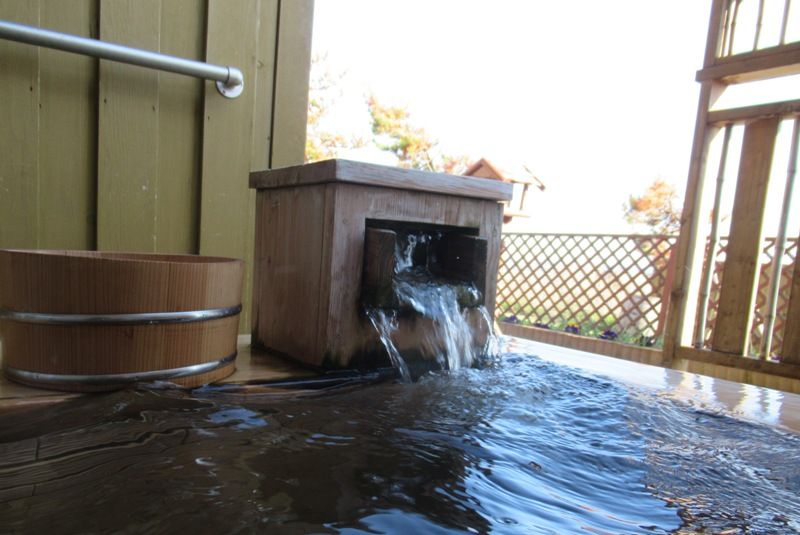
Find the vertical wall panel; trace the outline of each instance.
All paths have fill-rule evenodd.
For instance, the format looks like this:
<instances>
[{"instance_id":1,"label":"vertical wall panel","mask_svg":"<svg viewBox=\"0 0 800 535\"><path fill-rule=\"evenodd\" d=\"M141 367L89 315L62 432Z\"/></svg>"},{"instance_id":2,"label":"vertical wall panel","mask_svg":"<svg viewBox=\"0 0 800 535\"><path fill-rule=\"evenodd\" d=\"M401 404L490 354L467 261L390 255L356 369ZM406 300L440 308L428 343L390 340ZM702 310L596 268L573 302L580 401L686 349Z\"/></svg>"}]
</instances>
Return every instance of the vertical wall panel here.
<instances>
[{"instance_id":1,"label":"vertical wall panel","mask_svg":"<svg viewBox=\"0 0 800 535\"><path fill-rule=\"evenodd\" d=\"M271 141L273 89L275 66L276 38L278 22L278 10L279 0L260 0L259 7L257 37L257 58L255 74L251 84L256 96L253 103L252 142L251 146L250 171L263 170L269 168Z\"/></svg>"},{"instance_id":2,"label":"vertical wall panel","mask_svg":"<svg viewBox=\"0 0 800 535\"><path fill-rule=\"evenodd\" d=\"M96 202L97 122L97 78L98 60L81 55L41 48L39 52L40 74L39 187L39 246L45 248L90 249L95 248ZM97 2L93 0L65 0L57 2L42 2L41 27L88 37L97 37Z\"/></svg>"},{"instance_id":3,"label":"vertical wall panel","mask_svg":"<svg viewBox=\"0 0 800 535\"><path fill-rule=\"evenodd\" d=\"M159 73L159 99L158 115L159 137L156 208L156 251L175 253L197 253L200 174L202 132L203 80L171 73ZM204 62L206 9L205 2L194 0L162 0L160 39L160 52Z\"/></svg>"},{"instance_id":4,"label":"vertical wall panel","mask_svg":"<svg viewBox=\"0 0 800 535\"><path fill-rule=\"evenodd\" d=\"M200 253L244 258L247 266L243 292L246 301L241 318L242 328L249 327L249 300L252 284L252 228L254 224L254 194L248 187L252 138L255 66L257 59L252 51L257 50L258 36L258 24L257 9L260 3L255 0L210 0L208 8L207 43L207 62L236 65L244 72L245 92L235 100L226 99L217 92L212 82L206 82L202 166L202 194L200 220Z\"/></svg>"},{"instance_id":5,"label":"vertical wall panel","mask_svg":"<svg viewBox=\"0 0 800 535\"><path fill-rule=\"evenodd\" d=\"M98 208L97 247L102 250L154 251L156 244L156 202L159 149L159 110L158 72L154 70L103 60L100 64L99 107ZM100 6L100 39L151 50L159 50L161 1L157 0L102 0Z\"/></svg>"},{"instance_id":6,"label":"vertical wall panel","mask_svg":"<svg viewBox=\"0 0 800 535\"><path fill-rule=\"evenodd\" d=\"M38 216L39 168L38 155L39 133L39 50L29 45L0 40L0 116L0 247L38 247ZM2 18L15 22L32 25L39 25L39 1L1 0L0 7Z\"/></svg>"},{"instance_id":7,"label":"vertical wall panel","mask_svg":"<svg viewBox=\"0 0 800 535\"><path fill-rule=\"evenodd\" d=\"M313 0L280 0L279 5L279 30L275 70L275 85L271 159L270 167L274 168L303 163L305 154L306 122L308 103L309 68L311 52L311 36L313 25Z\"/></svg>"},{"instance_id":8,"label":"vertical wall panel","mask_svg":"<svg viewBox=\"0 0 800 535\"><path fill-rule=\"evenodd\" d=\"M254 100L250 164L250 171L268 169L271 149L273 92L275 65L276 36L278 29L278 14L279 0L261 0L259 8L259 22L257 50L258 58L256 65L256 75L254 80L256 95ZM256 327L252 308L253 292L260 288L259 271L255 264L254 251L258 250L255 235L255 202L249 206L253 210L248 219L253 222L248 231L248 244L253 243L247 257L247 264L250 270L245 281L243 301L247 312L240 326L241 332L249 332Z\"/></svg>"}]
</instances>

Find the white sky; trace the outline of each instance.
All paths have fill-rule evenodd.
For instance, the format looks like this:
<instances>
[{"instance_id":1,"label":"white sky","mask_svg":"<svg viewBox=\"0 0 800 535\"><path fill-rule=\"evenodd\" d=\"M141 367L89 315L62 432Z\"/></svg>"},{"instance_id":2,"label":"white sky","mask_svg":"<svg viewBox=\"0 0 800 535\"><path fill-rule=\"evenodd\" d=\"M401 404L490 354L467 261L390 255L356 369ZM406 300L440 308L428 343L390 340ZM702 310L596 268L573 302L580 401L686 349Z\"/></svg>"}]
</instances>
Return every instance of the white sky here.
<instances>
[{"instance_id":1,"label":"white sky","mask_svg":"<svg viewBox=\"0 0 800 535\"><path fill-rule=\"evenodd\" d=\"M572 0L392 0L316 0L313 44L314 54L323 54L331 71L346 73L341 83L342 93L330 122L345 132L366 133L370 127L363 98L373 92L384 104L406 106L415 124L424 128L437 140L445 153L484 157L503 168L526 165L548 185L545 193L535 192L534 215L524 225L524 230L543 232L632 232L622 216L622 206L630 194L640 193L656 176L672 182L682 195L688 168L699 87L694 79L704 53L710 0Z\"/></svg>"}]
</instances>

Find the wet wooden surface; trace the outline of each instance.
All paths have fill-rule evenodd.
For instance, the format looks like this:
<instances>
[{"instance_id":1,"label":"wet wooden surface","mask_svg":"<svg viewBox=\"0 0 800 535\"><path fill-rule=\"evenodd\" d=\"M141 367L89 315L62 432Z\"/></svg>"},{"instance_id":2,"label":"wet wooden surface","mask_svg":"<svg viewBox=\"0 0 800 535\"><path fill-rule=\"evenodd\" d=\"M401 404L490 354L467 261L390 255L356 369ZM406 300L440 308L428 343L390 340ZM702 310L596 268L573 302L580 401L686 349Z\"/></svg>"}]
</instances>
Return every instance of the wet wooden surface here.
<instances>
[{"instance_id":1,"label":"wet wooden surface","mask_svg":"<svg viewBox=\"0 0 800 535\"><path fill-rule=\"evenodd\" d=\"M557 364L579 368L642 388L657 389L665 396L711 410L720 409L737 417L747 420L800 432L800 395L700 374L691 369L677 370L633 362L570 348L519 338L512 338L508 350L534 355Z\"/></svg>"},{"instance_id":2,"label":"wet wooden surface","mask_svg":"<svg viewBox=\"0 0 800 535\"><path fill-rule=\"evenodd\" d=\"M250 335L241 335L238 339L238 355L236 361L236 372L216 384L239 384L265 382L280 380L305 378L314 376L318 373L275 355L257 350L250 350ZM0 412L39 405L61 402L79 397L86 394L79 394L32 388L15 383L0 375Z\"/></svg>"},{"instance_id":3,"label":"wet wooden surface","mask_svg":"<svg viewBox=\"0 0 800 535\"><path fill-rule=\"evenodd\" d=\"M501 181L482 178L460 176L387 166L341 159L332 159L313 163L254 172L250 173L250 187L260 189L269 189L333 183L346 183L387 188L425 192L496 201L510 201L513 193L513 185Z\"/></svg>"}]
</instances>

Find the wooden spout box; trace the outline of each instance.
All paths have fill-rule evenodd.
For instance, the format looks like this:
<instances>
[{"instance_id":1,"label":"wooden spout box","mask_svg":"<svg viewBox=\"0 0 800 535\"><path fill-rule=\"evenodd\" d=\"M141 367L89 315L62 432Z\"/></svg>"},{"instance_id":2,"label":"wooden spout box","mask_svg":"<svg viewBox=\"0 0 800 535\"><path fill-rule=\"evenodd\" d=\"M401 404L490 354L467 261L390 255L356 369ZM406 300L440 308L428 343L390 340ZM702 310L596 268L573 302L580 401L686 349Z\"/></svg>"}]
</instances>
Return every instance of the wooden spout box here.
<instances>
[{"instance_id":1,"label":"wooden spout box","mask_svg":"<svg viewBox=\"0 0 800 535\"><path fill-rule=\"evenodd\" d=\"M487 239L483 289L485 307L493 316L502 219L502 201L511 199L511 186L498 181L409 170L343 160L330 160L316 163L251 173L250 186L257 189L253 298L253 344L314 366L337 368L360 366L381 351L377 337L360 303L366 228L376 221L461 227L467 234Z\"/></svg>"}]
</instances>

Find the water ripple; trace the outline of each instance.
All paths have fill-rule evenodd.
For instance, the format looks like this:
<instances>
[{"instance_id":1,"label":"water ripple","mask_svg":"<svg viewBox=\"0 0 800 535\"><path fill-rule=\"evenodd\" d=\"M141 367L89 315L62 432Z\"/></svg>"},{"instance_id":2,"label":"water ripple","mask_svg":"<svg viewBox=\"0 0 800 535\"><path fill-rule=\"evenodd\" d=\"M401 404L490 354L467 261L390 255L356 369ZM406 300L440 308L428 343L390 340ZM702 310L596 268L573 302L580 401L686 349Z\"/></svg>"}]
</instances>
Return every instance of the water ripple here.
<instances>
[{"instance_id":1,"label":"water ripple","mask_svg":"<svg viewBox=\"0 0 800 535\"><path fill-rule=\"evenodd\" d=\"M800 436L717 411L520 354L500 356L490 367L429 374L413 385L389 383L302 395L231 392L204 388L192 396L176 391L132 391L85 398L54 408L0 416L0 532L101 533L250 532L487 533L800 533Z\"/></svg>"}]
</instances>

